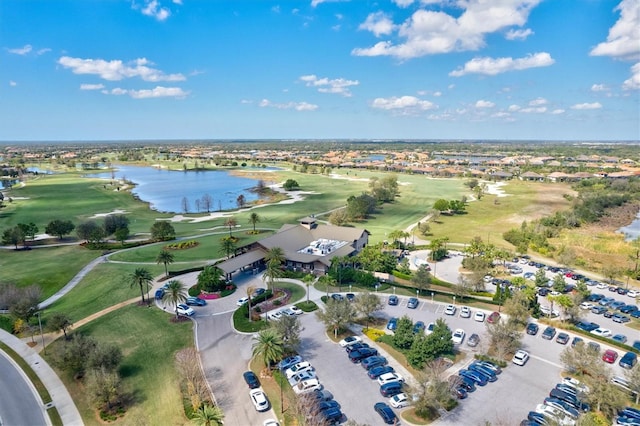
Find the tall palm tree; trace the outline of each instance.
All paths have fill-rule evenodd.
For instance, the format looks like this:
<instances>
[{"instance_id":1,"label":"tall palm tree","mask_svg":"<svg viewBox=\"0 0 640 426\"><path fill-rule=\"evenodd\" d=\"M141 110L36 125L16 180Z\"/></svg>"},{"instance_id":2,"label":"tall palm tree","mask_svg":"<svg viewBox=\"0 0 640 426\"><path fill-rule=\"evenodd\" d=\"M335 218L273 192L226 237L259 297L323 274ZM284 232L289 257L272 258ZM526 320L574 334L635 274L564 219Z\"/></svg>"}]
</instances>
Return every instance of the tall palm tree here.
<instances>
[{"instance_id":1,"label":"tall palm tree","mask_svg":"<svg viewBox=\"0 0 640 426\"><path fill-rule=\"evenodd\" d=\"M146 302L145 301L144 292L144 286L146 285L148 290L149 285L153 280L151 273L147 269L143 268L136 268L135 270L129 277L131 287L137 284L139 286L141 293L142 303Z\"/></svg>"},{"instance_id":2,"label":"tall palm tree","mask_svg":"<svg viewBox=\"0 0 640 426\"><path fill-rule=\"evenodd\" d=\"M159 263L163 263L165 268L165 276L168 277L168 264L170 264L174 262L174 255L169 251L165 249L164 249L159 252L159 253L156 258L156 261L159 265Z\"/></svg>"},{"instance_id":3,"label":"tall palm tree","mask_svg":"<svg viewBox=\"0 0 640 426\"><path fill-rule=\"evenodd\" d=\"M252 355L261 357L266 367L281 360L285 352L283 340L279 333L273 328L268 328L260 331L258 334L254 336L254 342L252 346Z\"/></svg>"},{"instance_id":4,"label":"tall palm tree","mask_svg":"<svg viewBox=\"0 0 640 426\"><path fill-rule=\"evenodd\" d=\"M261 217L255 212L252 212L249 217L249 224L250 222L253 226L253 233L257 232L256 231L256 224L261 221Z\"/></svg>"},{"instance_id":5,"label":"tall palm tree","mask_svg":"<svg viewBox=\"0 0 640 426\"><path fill-rule=\"evenodd\" d=\"M196 411L193 414L191 421L198 426L223 426L224 412L217 406L211 405L206 403Z\"/></svg>"},{"instance_id":6,"label":"tall palm tree","mask_svg":"<svg viewBox=\"0 0 640 426\"><path fill-rule=\"evenodd\" d=\"M307 290L307 303L309 303L309 288L311 284L315 281L316 277L312 274L306 274L306 275L302 277L302 281L305 283Z\"/></svg>"},{"instance_id":7,"label":"tall palm tree","mask_svg":"<svg viewBox=\"0 0 640 426\"><path fill-rule=\"evenodd\" d=\"M283 249L279 247L273 247L267 251L265 257L266 265L266 269L264 275L266 279L268 289L269 287L270 289L272 285L276 278L282 277L282 271L281 269L282 265L286 259L284 253Z\"/></svg>"},{"instance_id":8,"label":"tall palm tree","mask_svg":"<svg viewBox=\"0 0 640 426\"><path fill-rule=\"evenodd\" d=\"M224 225L229 228L229 236L232 237L232 228L234 228L237 224L236 218L230 217L225 220Z\"/></svg>"},{"instance_id":9,"label":"tall palm tree","mask_svg":"<svg viewBox=\"0 0 640 426\"><path fill-rule=\"evenodd\" d=\"M172 280L167 283L166 293L165 297L168 301L170 305L173 305L176 312L176 318L178 318L177 305L186 301L188 294L185 285L181 281L177 280Z\"/></svg>"},{"instance_id":10,"label":"tall palm tree","mask_svg":"<svg viewBox=\"0 0 640 426\"><path fill-rule=\"evenodd\" d=\"M251 299L253 294L256 290L258 286L249 285L246 289L246 293L248 301L247 300L248 308L248 317L250 323L252 321L251 308Z\"/></svg>"}]
</instances>

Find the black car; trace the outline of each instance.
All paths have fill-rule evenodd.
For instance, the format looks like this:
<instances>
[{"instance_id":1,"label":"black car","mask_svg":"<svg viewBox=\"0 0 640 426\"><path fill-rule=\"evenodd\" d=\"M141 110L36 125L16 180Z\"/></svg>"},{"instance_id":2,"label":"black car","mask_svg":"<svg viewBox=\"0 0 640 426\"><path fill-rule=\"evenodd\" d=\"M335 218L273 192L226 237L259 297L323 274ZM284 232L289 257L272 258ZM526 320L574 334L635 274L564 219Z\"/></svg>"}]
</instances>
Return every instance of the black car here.
<instances>
[{"instance_id":1,"label":"black car","mask_svg":"<svg viewBox=\"0 0 640 426\"><path fill-rule=\"evenodd\" d=\"M538 289L538 294L541 296L547 296L550 292L551 291L547 288L543 287Z\"/></svg>"},{"instance_id":2,"label":"black car","mask_svg":"<svg viewBox=\"0 0 640 426\"><path fill-rule=\"evenodd\" d=\"M354 343L345 347L345 351L348 353L365 348L370 348L370 346L366 343L360 342L356 342L358 343Z\"/></svg>"},{"instance_id":3,"label":"black car","mask_svg":"<svg viewBox=\"0 0 640 426\"><path fill-rule=\"evenodd\" d=\"M388 299L388 305L390 305L394 306L398 305L399 301L398 297L395 295L390 295Z\"/></svg>"},{"instance_id":4,"label":"black car","mask_svg":"<svg viewBox=\"0 0 640 426\"><path fill-rule=\"evenodd\" d=\"M383 420L385 424L396 424L398 420L395 414L391 408L385 403L379 402L374 405L375 411L380 415Z\"/></svg>"},{"instance_id":5,"label":"black car","mask_svg":"<svg viewBox=\"0 0 640 426\"><path fill-rule=\"evenodd\" d=\"M333 300L340 301L344 300L344 296L343 296L340 294L332 294L331 297Z\"/></svg>"},{"instance_id":6,"label":"black car","mask_svg":"<svg viewBox=\"0 0 640 426\"><path fill-rule=\"evenodd\" d=\"M378 352L376 349L372 348L361 348L363 349L356 350L349 353L349 358L352 363L359 363L364 359L372 356L376 356Z\"/></svg>"},{"instance_id":7,"label":"black car","mask_svg":"<svg viewBox=\"0 0 640 426\"><path fill-rule=\"evenodd\" d=\"M391 397L396 395L400 393L402 393L402 383L393 381L395 382L390 382L385 384L380 387L380 392L383 397Z\"/></svg>"},{"instance_id":8,"label":"black car","mask_svg":"<svg viewBox=\"0 0 640 426\"><path fill-rule=\"evenodd\" d=\"M637 358L638 358L636 354L632 352L628 352L620 359L619 364L620 366L626 369L630 369L634 367L637 362Z\"/></svg>"},{"instance_id":9,"label":"black car","mask_svg":"<svg viewBox=\"0 0 640 426\"><path fill-rule=\"evenodd\" d=\"M534 323L529 323L526 328L526 333L530 335L535 335L538 333L539 329L539 328L538 324Z\"/></svg>"},{"instance_id":10,"label":"black car","mask_svg":"<svg viewBox=\"0 0 640 426\"><path fill-rule=\"evenodd\" d=\"M639 308L634 305L626 305L622 307L618 310L622 313L629 314L633 312L634 311L639 310L637 309Z\"/></svg>"},{"instance_id":11,"label":"black car","mask_svg":"<svg viewBox=\"0 0 640 426\"><path fill-rule=\"evenodd\" d=\"M260 383L258 377L251 371L245 371L247 372L243 373L243 377L250 389L254 389L260 387Z\"/></svg>"},{"instance_id":12,"label":"black car","mask_svg":"<svg viewBox=\"0 0 640 426\"><path fill-rule=\"evenodd\" d=\"M329 409L321 411L320 410L320 415L324 420L325 424L334 424L339 423L343 416L343 414L339 408L331 408L333 409Z\"/></svg>"},{"instance_id":13,"label":"black car","mask_svg":"<svg viewBox=\"0 0 640 426\"><path fill-rule=\"evenodd\" d=\"M542 334L542 338L548 340L552 340L556 333L556 329L553 327L549 326L547 327L546 327Z\"/></svg>"},{"instance_id":14,"label":"black car","mask_svg":"<svg viewBox=\"0 0 640 426\"><path fill-rule=\"evenodd\" d=\"M155 299L160 300L164 297L165 293L165 290L162 288L160 288L156 290L155 295Z\"/></svg>"},{"instance_id":15,"label":"black car","mask_svg":"<svg viewBox=\"0 0 640 426\"><path fill-rule=\"evenodd\" d=\"M604 299L604 295L596 293L588 296L586 300L590 302L599 302L603 297Z\"/></svg>"},{"instance_id":16,"label":"black car","mask_svg":"<svg viewBox=\"0 0 640 426\"><path fill-rule=\"evenodd\" d=\"M458 399L465 399L468 395L467 391L462 387L461 386L457 386L459 387L455 387L452 391L452 394Z\"/></svg>"},{"instance_id":17,"label":"black car","mask_svg":"<svg viewBox=\"0 0 640 426\"><path fill-rule=\"evenodd\" d=\"M589 332L594 330L600 327L599 324L591 322L583 321L578 321L580 322L576 323L576 327L582 330Z\"/></svg>"},{"instance_id":18,"label":"black car","mask_svg":"<svg viewBox=\"0 0 640 426\"><path fill-rule=\"evenodd\" d=\"M379 366L386 365L388 362L386 358L382 356L371 356L365 358L361 360L361 365L364 369L368 370L375 367Z\"/></svg>"},{"instance_id":19,"label":"black car","mask_svg":"<svg viewBox=\"0 0 640 426\"><path fill-rule=\"evenodd\" d=\"M394 369L394 368L388 365L382 365L384 366L379 366L369 369L367 373L368 377L372 379L376 379L383 374L396 371Z\"/></svg>"},{"instance_id":20,"label":"black car","mask_svg":"<svg viewBox=\"0 0 640 426\"><path fill-rule=\"evenodd\" d=\"M353 302L355 299L355 294L351 293L347 293L346 296L346 297L349 302Z\"/></svg>"},{"instance_id":21,"label":"black car","mask_svg":"<svg viewBox=\"0 0 640 426\"><path fill-rule=\"evenodd\" d=\"M603 316L606 318L612 318L614 316L614 312L612 311L606 310L603 312Z\"/></svg>"},{"instance_id":22,"label":"black car","mask_svg":"<svg viewBox=\"0 0 640 426\"><path fill-rule=\"evenodd\" d=\"M584 340L580 337L575 336L572 340L571 342L571 346L574 347L581 343L584 343Z\"/></svg>"},{"instance_id":23,"label":"black car","mask_svg":"<svg viewBox=\"0 0 640 426\"><path fill-rule=\"evenodd\" d=\"M476 363L473 363L468 366L468 369L477 373L484 375L487 379L488 382L495 382L497 379L496 373L488 368L487 368L480 364Z\"/></svg>"},{"instance_id":24,"label":"black car","mask_svg":"<svg viewBox=\"0 0 640 426\"><path fill-rule=\"evenodd\" d=\"M192 306L190 305L200 306L204 306L208 303L206 301L197 297L187 297L185 304L186 302L186 304Z\"/></svg>"},{"instance_id":25,"label":"black car","mask_svg":"<svg viewBox=\"0 0 640 426\"><path fill-rule=\"evenodd\" d=\"M340 405L337 401L333 400L330 400L326 401L322 401L318 403L318 410L323 411L331 409L340 409Z\"/></svg>"}]
</instances>

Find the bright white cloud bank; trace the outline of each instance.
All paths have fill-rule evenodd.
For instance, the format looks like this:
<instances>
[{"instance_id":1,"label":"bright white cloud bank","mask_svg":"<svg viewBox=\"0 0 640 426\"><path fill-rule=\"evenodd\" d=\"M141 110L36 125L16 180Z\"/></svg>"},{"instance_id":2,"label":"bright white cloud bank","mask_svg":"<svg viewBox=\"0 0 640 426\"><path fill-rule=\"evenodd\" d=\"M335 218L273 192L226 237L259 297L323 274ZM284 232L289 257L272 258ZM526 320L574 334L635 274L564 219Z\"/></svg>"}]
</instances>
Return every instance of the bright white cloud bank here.
<instances>
[{"instance_id":1,"label":"bright white cloud bank","mask_svg":"<svg viewBox=\"0 0 640 426\"><path fill-rule=\"evenodd\" d=\"M159 70L148 66L153 64L145 58L138 58L129 65L120 60L114 60L108 61L101 59L90 59L74 58L67 56L63 56L57 62L65 68L71 69L74 74L85 74L98 75L100 78L111 81L118 81L127 78L140 77L142 80L151 82L168 81L182 81L186 79L183 74L166 74Z\"/></svg>"}]
</instances>

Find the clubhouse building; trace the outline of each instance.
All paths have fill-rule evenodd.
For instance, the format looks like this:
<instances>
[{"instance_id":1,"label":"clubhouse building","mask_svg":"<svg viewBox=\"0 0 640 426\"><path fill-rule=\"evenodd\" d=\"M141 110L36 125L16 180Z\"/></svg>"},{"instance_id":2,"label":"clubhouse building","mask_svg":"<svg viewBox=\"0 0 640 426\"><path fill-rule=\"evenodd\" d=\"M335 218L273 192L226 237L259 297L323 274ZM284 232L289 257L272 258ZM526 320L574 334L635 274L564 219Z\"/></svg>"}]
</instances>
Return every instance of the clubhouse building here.
<instances>
[{"instance_id":1,"label":"clubhouse building","mask_svg":"<svg viewBox=\"0 0 640 426\"><path fill-rule=\"evenodd\" d=\"M363 249L368 243L369 232L365 229L319 224L314 217L306 217L301 219L297 225L289 224L284 225L273 235L239 249L240 254L216 265L225 275L226 280L230 280L235 272L250 270L256 272L262 268L268 250L277 247L282 248L286 260L284 266L288 269L322 275L326 273L331 264L331 259L335 257L342 257L354 255Z\"/></svg>"}]
</instances>

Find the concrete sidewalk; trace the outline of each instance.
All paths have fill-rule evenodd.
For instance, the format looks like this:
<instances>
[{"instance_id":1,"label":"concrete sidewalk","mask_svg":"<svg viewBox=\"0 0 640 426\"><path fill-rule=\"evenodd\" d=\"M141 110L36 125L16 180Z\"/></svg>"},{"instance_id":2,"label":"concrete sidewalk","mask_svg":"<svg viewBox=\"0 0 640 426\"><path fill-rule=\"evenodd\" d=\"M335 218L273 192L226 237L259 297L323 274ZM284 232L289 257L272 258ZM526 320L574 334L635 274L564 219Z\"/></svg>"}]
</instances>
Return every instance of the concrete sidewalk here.
<instances>
[{"instance_id":1,"label":"concrete sidewalk","mask_svg":"<svg viewBox=\"0 0 640 426\"><path fill-rule=\"evenodd\" d=\"M57 375L44 359L42 359L38 353L21 340L5 331L0 329L0 340L12 349L27 362L40 379L51 396L52 400L51 406L55 406L61 418L64 425L84 425L79 412L65 386ZM41 400L39 395L36 393L37 400ZM45 409L50 407L48 405Z\"/></svg>"}]
</instances>

